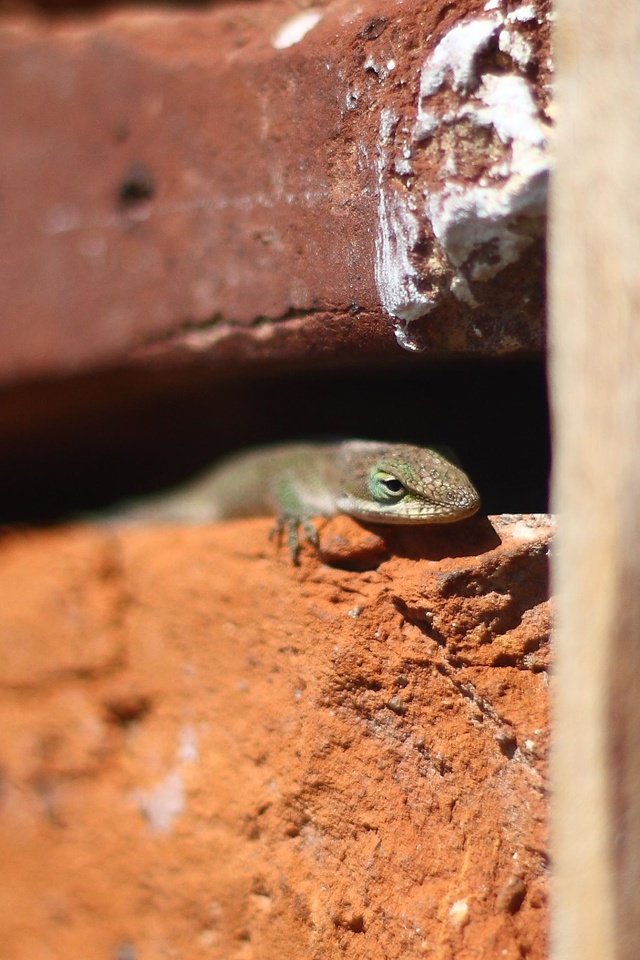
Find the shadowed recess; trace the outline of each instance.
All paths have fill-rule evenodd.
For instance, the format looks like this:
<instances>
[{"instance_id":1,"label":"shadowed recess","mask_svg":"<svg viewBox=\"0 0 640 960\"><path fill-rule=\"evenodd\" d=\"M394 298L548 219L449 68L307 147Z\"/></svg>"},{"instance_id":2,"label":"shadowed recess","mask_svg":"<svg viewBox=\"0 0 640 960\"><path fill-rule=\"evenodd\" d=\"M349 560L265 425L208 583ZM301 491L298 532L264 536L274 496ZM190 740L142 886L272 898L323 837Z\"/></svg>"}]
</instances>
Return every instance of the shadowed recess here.
<instances>
[{"instance_id":1,"label":"shadowed recess","mask_svg":"<svg viewBox=\"0 0 640 960\"><path fill-rule=\"evenodd\" d=\"M108 371L92 377L24 387L5 394L0 401L0 438L4 453L2 521L45 522L178 483L225 453L251 445L285 440L341 437L389 440L444 447L447 454L452 451L481 493L484 513L546 512L549 465L549 429L543 361L413 364L391 369L341 369L213 380L211 370L150 370Z\"/></svg>"}]
</instances>

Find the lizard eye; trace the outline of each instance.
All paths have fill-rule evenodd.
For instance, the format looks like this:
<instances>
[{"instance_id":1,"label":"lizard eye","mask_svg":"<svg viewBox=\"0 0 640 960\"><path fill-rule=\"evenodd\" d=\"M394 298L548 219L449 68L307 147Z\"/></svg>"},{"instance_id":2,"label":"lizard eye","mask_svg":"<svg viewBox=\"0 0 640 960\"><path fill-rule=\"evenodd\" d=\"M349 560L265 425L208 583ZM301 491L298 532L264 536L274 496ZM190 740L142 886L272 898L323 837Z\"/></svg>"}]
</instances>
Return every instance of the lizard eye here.
<instances>
[{"instance_id":1,"label":"lizard eye","mask_svg":"<svg viewBox=\"0 0 640 960\"><path fill-rule=\"evenodd\" d=\"M404 485L394 476L385 472L375 471L371 477L371 488L373 496L380 501L396 501L402 498L406 492Z\"/></svg>"}]
</instances>

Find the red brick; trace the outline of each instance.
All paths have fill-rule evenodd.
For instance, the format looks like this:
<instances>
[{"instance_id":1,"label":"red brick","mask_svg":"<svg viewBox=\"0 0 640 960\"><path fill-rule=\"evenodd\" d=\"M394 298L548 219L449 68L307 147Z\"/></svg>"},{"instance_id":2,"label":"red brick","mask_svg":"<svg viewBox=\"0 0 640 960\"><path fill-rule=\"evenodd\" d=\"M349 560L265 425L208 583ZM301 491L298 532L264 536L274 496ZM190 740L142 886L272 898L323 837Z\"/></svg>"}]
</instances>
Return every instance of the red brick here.
<instances>
[{"instance_id":1,"label":"red brick","mask_svg":"<svg viewBox=\"0 0 640 960\"><path fill-rule=\"evenodd\" d=\"M547 669L550 613L546 582L546 554L551 528L545 517L484 518L434 530L385 530L389 556L362 573L328 566L305 550L299 569L267 539L270 520L249 520L192 530L148 529L116 536L85 528L4 539L0 551L0 645L6 681L0 690L0 747L2 762L0 857L9 881L0 887L0 918L6 957L153 957L169 955L217 960L252 956L264 960L394 960L547 957L546 860ZM359 539L356 523L325 524L322 539ZM47 635L46 658L35 644L15 641ZM77 642L83 633L94 641L90 654ZM47 571L28 582L26 570Z\"/></svg>"},{"instance_id":2,"label":"red brick","mask_svg":"<svg viewBox=\"0 0 640 960\"><path fill-rule=\"evenodd\" d=\"M455 155L457 172L450 177L468 191L498 162L512 163L512 146L501 142L496 126L471 120L442 124L431 139L415 140L420 70L458 21L499 16L475 2L454 11L441 2L365 0L356 8L345 0L317 8L321 19L298 43L277 50L274 39L296 9L286 2L227 4L196 12L130 11L72 20L5 19L0 36L0 99L4 133L0 164L2 215L0 238L0 384L36 376L50 377L147 356L259 359L312 358L320 353L344 357L353 353L399 355L396 282L432 296L433 310L409 329L409 338L433 353L505 353L541 347L542 252L536 241L493 277L472 283L476 309L452 295L448 286L461 272L436 242L424 202L442 189L443 161ZM457 92L451 70L427 106L440 114L478 103L476 82L485 66L520 78L536 104L547 104L547 25L543 12L528 22L501 21L488 45L477 49L478 78ZM516 231L535 239L542 231L541 210L512 207ZM381 275L381 238L385 232L396 280ZM530 51L530 63L517 62L508 43L514 32ZM488 240L497 255L503 237ZM514 165L503 178L514 183Z\"/></svg>"}]
</instances>

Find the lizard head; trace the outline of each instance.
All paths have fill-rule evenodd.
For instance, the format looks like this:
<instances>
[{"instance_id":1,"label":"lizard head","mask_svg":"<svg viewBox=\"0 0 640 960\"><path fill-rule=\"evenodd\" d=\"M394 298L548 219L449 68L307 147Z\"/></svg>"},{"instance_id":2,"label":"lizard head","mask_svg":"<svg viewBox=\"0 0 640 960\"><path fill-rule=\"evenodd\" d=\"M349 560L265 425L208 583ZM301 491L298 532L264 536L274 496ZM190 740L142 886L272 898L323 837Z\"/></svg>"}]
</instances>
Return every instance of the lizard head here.
<instances>
[{"instance_id":1,"label":"lizard head","mask_svg":"<svg viewBox=\"0 0 640 960\"><path fill-rule=\"evenodd\" d=\"M383 444L364 441L351 441L342 446L337 462L338 475L336 504L339 510L361 520L393 524L444 523L459 520L472 515L478 510L480 503L479 495L464 472L441 454L431 449L403 444Z\"/></svg>"}]
</instances>

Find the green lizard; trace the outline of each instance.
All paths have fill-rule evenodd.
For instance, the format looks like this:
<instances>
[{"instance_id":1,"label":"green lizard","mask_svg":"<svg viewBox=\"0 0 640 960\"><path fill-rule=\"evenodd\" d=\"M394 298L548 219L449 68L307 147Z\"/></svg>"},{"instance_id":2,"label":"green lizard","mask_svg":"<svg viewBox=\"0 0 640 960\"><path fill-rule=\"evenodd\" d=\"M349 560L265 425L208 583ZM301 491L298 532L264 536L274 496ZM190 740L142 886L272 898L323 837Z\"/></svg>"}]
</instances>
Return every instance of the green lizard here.
<instances>
[{"instance_id":1,"label":"green lizard","mask_svg":"<svg viewBox=\"0 0 640 960\"><path fill-rule=\"evenodd\" d=\"M342 513L366 522L385 524L420 524L453 522L470 516L478 510L480 502L477 492L464 472L436 451L425 447L350 439L334 442L301 442L253 449L231 456L174 492L125 507L114 514L117 521L155 520L197 524L241 516L275 515L278 536L286 531L293 561L297 562L300 526L311 543L318 545L318 535L311 518Z\"/></svg>"}]
</instances>

